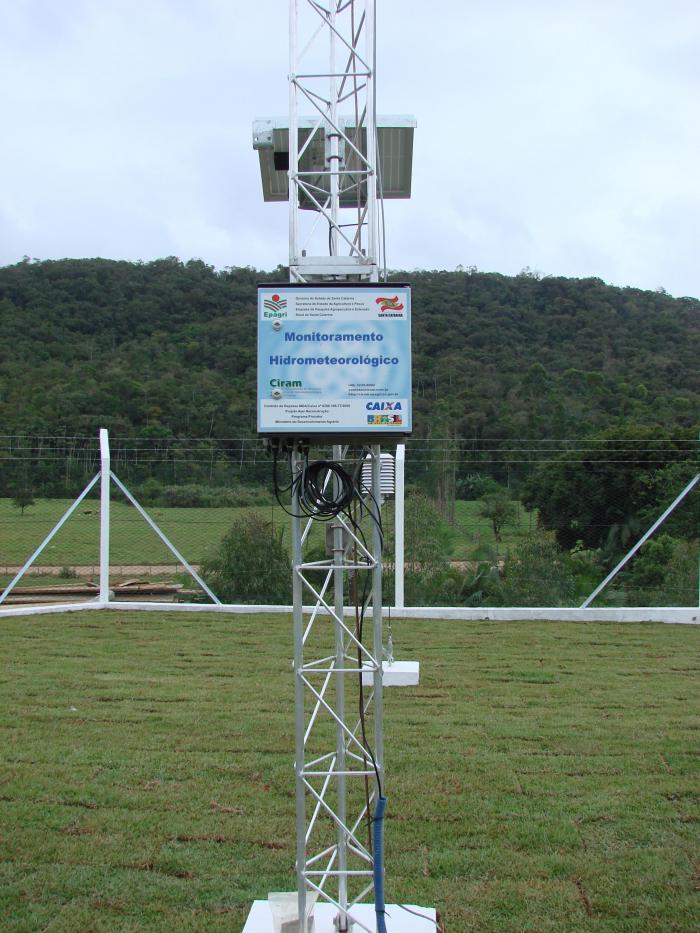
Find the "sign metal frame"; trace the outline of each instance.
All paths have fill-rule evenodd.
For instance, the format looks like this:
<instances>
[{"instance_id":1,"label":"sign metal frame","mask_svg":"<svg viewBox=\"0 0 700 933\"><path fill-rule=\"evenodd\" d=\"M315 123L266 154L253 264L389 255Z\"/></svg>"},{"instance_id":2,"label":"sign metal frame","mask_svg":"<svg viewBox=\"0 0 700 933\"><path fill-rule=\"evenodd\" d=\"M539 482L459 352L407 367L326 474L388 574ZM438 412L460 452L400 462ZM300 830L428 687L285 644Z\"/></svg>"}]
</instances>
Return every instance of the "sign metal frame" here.
<instances>
[{"instance_id":1,"label":"sign metal frame","mask_svg":"<svg viewBox=\"0 0 700 933\"><path fill-rule=\"evenodd\" d=\"M340 283L259 284L257 316L258 334L257 433L267 437L307 437L377 441L408 436L412 429L411 288L405 283L344 282Z\"/></svg>"}]
</instances>

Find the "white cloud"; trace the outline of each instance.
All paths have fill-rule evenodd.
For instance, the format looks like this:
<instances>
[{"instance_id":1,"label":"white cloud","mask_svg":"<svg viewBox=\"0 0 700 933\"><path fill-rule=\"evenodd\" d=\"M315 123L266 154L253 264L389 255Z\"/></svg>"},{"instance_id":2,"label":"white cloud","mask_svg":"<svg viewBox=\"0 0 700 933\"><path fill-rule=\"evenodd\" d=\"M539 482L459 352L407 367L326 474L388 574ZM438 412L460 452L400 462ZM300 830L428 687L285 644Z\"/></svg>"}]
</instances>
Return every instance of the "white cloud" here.
<instances>
[{"instance_id":1,"label":"white cloud","mask_svg":"<svg viewBox=\"0 0 700 933\"><path fill-rule=\"evenodd\" d=\"M664 286L673 293L700 295L700 277L695 256L700 188L697 174L700 7L694 0L590 0L586 2L449 0L438 6L394 0L378 0L378 84L380 113L414 112L418 120L412 201L387 205L389 264L393 267L451 268L459 263L513 274L528 265L549 274L596 275L621 285ZM6 6L0 44L1 114L5 143L0 152L0 262L15 262L24 254L41 257L102 255L145 260L164 255L198 256L216 265L251 265L268 269L288 259L285 207L263 204L249 126L256 117L286 112L287 2L275 0L244 8L227 0L151 0L107 0L98 4L87 0L29 0Z\"/></svg>"}]
</instances>

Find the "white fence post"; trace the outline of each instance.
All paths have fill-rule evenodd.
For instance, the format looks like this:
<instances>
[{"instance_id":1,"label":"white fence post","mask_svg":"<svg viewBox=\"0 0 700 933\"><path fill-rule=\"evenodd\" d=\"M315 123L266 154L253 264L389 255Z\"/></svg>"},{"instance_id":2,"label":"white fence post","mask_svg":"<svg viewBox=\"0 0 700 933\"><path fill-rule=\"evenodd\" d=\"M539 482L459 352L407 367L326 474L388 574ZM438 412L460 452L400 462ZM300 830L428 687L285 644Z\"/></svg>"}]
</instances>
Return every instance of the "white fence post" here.
<instances>
[{"instance_id":1,"label":"white fence post","mask_svg":"<svg viewBox=\"0 0 700 933\"><path fill-rule=\"evenodd\" d=\"M102 428L99 432L101 467L101 493L100 516L100 569L99 600L100 604L105 605L110 602L109 581L110 553L110 478L111 471L109 442L107 429Z\"/></svg>"},{"instance_id":2,"label":"white fence post","mask_svg":"<svg viewBox=\"0 0 700 933\"><path fill-rule=\"evenodd\" d=\"M404 609L404 564L405 560L404 545L404 504L405 444L397 444L395 462L395 585L394 606L398 609Z\"/></svg>"}]
</instances>

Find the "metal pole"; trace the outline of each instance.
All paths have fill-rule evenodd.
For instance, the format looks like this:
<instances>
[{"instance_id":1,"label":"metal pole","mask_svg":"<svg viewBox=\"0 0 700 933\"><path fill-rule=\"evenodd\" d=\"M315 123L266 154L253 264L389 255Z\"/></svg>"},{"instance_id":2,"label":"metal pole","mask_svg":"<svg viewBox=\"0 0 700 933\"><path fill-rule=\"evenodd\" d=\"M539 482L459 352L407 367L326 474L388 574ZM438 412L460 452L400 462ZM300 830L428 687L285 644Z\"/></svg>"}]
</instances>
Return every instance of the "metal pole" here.
<instances>
[{"instance_id":1,"label":"metal pole","mask_svg":"<svg viewBox=\"0 0 700 933\"><path fill-rule=\"evenodd\" d=\"M367 78L366 114L365 125L366 131L368 172L366 181L367 187L367 210L368 256L372 263L371 281L375 282L379 280L377 248L377 163L378 157L376 131L376 85L375 80L376 58L375 27L375 0L369 0L366 4L366 57L371 70Z\"/></svg>"},{"instance_id":2,"label":"metal pole","mask_svg":"<svg viewBox=\"0 0 700 933\"><path fill-rule=\"evenodd\" d=\"M100 524L100 548L99 599L100 603L105 604L109 602L110 533L110 449L107 429L99 429L101 468Z\"/></svg>"},{"instance_id":3,"label":"metal pole","mask_svg":"<svg viewBox=\"0 0 700 933\"><path fill-rule=\"evenodd\" d=\"M372 461L372 512L374 516L372 535L372 545L374 564L372 571L373 644L373 652L377 667L374 676L374 728L375 756L378 770L383 782L384 737L383 730L383 671L382 667L383 651L382 606L382 544L379 521L380 517L381 487L381 446L376 444L371 447Z\"/></svg>"},{"instance_id":4,"label":"metal pole","mask_svg":"<svg viewBox=\"0 0 700 933\"><path fill-rule=\"evenodd\" d=\"M330 233L330 256L338 256L339 190L339 139L337 130L338 110L338 98L336 73L336 4L331 2L329 11L330 69L329 96L330 104L330 138L327 134L327 162L330 173L330 214L331 218Z\"/></svg>"},{"instance_id":5,"label":"metal pole","mask_svg":"<svg viewBox=\"0 0 700 933\"><path fill-rule=\"evenodd\" d=\"M343 933L348 929L347 912L348 899L347 876L347 849L348 841L346 828L347 820L347 798L345 744L345 733L339 722L345 722L345 675L342 671L346 668L345 659L345 637L342 627L335 621L335 643L336 657L335 664L338 671L335 676L336 699L335 708L339 721L336 726L337 788L336 812L339 820L337 831L338 861L338 902L340 906L340 913L338 919L338 932ZM344 537L342 524L336 519L333 526L334 590L334 610L338 618L342 619L344 614ZM341 445L333 445L333 458L337 463L341 460L343 452ZM341 490L339 478L335 478L335 494L340 495Z\"/></svg>"},{"instance_id":6,"label":"metal pole","mask_svg":"<svg viewBox=\"0 0 700 933\"><path fill-rule=\"evenodd\" d=\"M396 609L404 609L404 573L405 555L404 532L405 506L404 498L405 480L405 444L397 444L395 463L395 593L394 604Z\"/></svg>"},{"instance_id":7,"label":"metal pole","mask_svg":"<svg viewBox=\"0 0 700 933\"><path fill-rule=\"evenodd\" d=\"M290 39L289 52L290 71L289 76L289 175L289 272L290 282L301 280L298 270L299 257L298 236L298 193L297 184L298 162L298 119L296 79L297 49L298 0L290 0L289 11L289 35Z\"/></svg>"},{"instance_id":8,"label":"metal pole","mask_svg":"<svg viewBox=\"0 0 700 933\"><path fill-rule=\"evenodd\" d=\"M302 562L302 534L298 486L294 482L291 496L293 622L294 652L295 732L296 848L296 863L299 933L307 933L306 890L305 880L306 858L306 805L303 775L305 760L305 719L304 698L305 690L302 670L304 653L303 590L299 567ZM289 237L289 282L302 280L299 270L299 203L297 182L298 172L298 111L296 77L298 45L298 0L290 0L289 7ZM301 455L294 449L290 454L292 477L296 479L302 468Z\"/></svg>"},{"instance_id":9,"label":"metal pole","mask_svg":"<svg viewBox=\"0 0 700 933\"><path fill-rule=\"evenodd\" d=\"M299 486L294 482L292 489L291 511L292 515L292 559L294 662L295 690L295 765L296 787L296 859L299 929L300 933L306 933L306 891L304 874L306 866L306 808L303 775L305 751L305 734L303 664L304 652L303 637L304 633L303 616L303 591L299 568L302 562L302 535L299 499ZM301 471L301 456L294 450L291 455L292 476L295 480Z\"/></svg>"}]
</instances>

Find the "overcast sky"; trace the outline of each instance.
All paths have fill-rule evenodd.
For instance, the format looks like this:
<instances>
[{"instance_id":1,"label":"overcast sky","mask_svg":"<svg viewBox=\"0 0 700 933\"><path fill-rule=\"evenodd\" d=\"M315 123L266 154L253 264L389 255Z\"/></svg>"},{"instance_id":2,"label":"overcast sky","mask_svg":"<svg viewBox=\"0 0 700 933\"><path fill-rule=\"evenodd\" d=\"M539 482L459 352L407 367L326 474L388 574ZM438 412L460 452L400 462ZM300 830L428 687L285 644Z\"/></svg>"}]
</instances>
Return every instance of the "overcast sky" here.
<instances>
[{"instance_id":1,"label":"overcast sky","mask_svg":"<svg viewBox=\"0 0 700 933\"><path fill-rule=\"evenodd\" d=\"M412 200L387 204L387 259L393 269L475 267L514 275L526 266L543 274L599 277L608 282L700 297L700 0L453 0L378 0L378 112L411 113L417 118ZM268 270L288 259L286 205L263 204L250 124L256 118L287 113L287 0L0 0L0 265L30 258L93 257L149 260L164 256L197 257L216 266L249 265Z\"/></svg>"}]
</instances>

